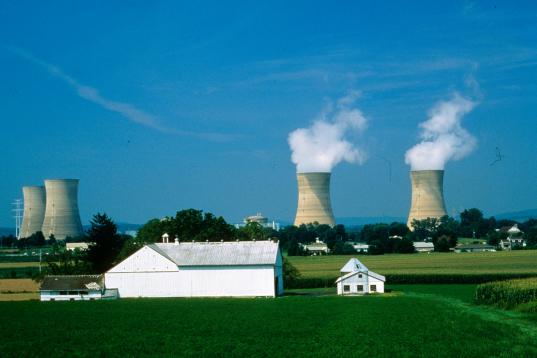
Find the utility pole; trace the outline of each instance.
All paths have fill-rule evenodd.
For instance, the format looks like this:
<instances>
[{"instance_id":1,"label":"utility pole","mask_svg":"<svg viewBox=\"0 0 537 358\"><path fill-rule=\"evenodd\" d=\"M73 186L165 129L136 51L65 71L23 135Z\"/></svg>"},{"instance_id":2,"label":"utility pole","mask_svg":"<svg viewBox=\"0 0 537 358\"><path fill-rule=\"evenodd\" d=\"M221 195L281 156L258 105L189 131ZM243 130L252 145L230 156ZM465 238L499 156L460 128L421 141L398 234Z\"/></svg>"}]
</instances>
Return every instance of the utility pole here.
<instances>
[{"instance_id":1,"label":"utility pole","mask_svg":"<svg viewBox=\"0 0 537 358\"><path fill-rule=\"evenodd\" d=\"M12 204L14 208L12 210L14 213L14 217L16 225L15 227L16 233L16 238L19 239L21 238L21 226L23 214L23 204L22 199L15 199L13 203Z\"/></svg>"}]
</instances>

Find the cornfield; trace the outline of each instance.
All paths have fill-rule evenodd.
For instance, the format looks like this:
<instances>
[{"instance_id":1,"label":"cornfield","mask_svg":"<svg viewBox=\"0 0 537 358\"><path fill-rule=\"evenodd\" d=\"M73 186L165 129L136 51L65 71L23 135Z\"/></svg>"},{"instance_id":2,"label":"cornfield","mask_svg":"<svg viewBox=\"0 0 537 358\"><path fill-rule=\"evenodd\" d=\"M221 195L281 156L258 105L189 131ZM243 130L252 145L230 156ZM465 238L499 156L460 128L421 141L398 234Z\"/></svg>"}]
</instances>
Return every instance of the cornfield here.
<instances>
[{"instance_id":1,"label":"cornfield","mask_svg":"<svg viewBox=\"0 0 537 358\"><path fill-rule=\"evenodd\" d=\"M486 304L508 309L513 308L519 305L535 301L537 301L537 278L527 278L525 279L517 279L505 281L492 282L479 285L476 290L475 298L476 304Z\"/></svg>"}]
</instances>

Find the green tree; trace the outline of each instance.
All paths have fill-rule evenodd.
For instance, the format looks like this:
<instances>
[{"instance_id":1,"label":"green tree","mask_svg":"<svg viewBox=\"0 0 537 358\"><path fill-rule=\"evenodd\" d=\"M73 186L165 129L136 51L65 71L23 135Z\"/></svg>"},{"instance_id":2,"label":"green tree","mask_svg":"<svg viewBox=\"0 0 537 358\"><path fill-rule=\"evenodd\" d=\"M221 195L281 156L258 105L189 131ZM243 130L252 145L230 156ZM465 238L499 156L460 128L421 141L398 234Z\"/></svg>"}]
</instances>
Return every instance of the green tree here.
<instances>
[{"instance_id":1,"label":"green tree","mask_svg":"<svg viewBox=\"0 0 537 358\"><path fill-rule=\"evenodd\" d=\"M88 240L93 244L88 248L87 259L94 273L102 273L111 268L116 261L124 243L124 237L123 237L117 233L117 227L110 217L103 213L104 214L97 213L90 222L91 227L88 231Z\"/></svg>"},{"instance_id":2,"label":"green tree","mask_svg":"<svg viewBox=\"0 0 537 358\"><path fill-rule=\"evenodd\" d=\"M394 252L399 253L416 253L415 248L413 244L413 241L408 238L404 237L401 239L397 239L394 248Z\"/></svg>"}]
</instances>

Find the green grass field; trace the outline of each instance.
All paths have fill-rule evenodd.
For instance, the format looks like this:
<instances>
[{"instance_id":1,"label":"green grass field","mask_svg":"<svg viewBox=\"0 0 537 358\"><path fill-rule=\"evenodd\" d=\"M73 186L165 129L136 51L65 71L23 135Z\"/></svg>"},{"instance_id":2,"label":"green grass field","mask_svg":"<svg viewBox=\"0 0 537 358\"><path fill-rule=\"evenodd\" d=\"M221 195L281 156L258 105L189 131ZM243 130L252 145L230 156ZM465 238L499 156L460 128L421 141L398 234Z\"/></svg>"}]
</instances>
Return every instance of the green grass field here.
<instances>
[{"instance_id":1,"label":"green grass field","mask_svg":"<svg viewBox=\"0 0 537 358\"><path fill-rule=\"evenodd\" d=\"M356 256L370 269L383 275L390 274L486 274L509 273L513 274L528 273L537 273L537 250L472 253L442 253L420 254L397 254L374 256ZM337 277L341 268L352 256L308 256L300 257L294 256L287 259L298 269L304 278L326 278Z\"/></svg>"},{"instance_id":2,"label":"green grass field","mask_svg":"<svg viewBox=\"0 0 537 358\"><path fill-rule=\"evenodd\" d=\"M82 302L0 302L0 335L2 339L2 357L67 356L71 357L116 356L165 356L216 357L220 356L253 357L367 356L486 357L537 356L537 327L523 314L470 305L475 285L452 285L440 286L400 285L393 293L383 296L353 297L321 296L297 296L274 299L150 299Z\"/></svg>"}]
</instances>

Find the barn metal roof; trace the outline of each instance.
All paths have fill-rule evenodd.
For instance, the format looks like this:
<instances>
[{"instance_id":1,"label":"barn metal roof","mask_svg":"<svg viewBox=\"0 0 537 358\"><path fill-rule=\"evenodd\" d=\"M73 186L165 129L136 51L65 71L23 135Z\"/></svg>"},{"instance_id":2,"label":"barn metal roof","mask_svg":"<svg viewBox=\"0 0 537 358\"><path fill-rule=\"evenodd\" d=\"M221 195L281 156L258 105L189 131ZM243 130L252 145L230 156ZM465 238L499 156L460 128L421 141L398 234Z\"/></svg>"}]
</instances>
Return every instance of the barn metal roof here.
<instances>
[{"instance_id":1,"label":"barn metal roof","mask_svg":"<svg viewBox=\"0 0 537 358\"><path fill-rule=\"evenodd\" d=\"M174 262L179 266L209 266L232 265L275 265L279 251L277 242L267 241L244 241L240 242L215 242L171 243L157 243L148 245L148 247Z\"/></svg>"}]
</instances>

